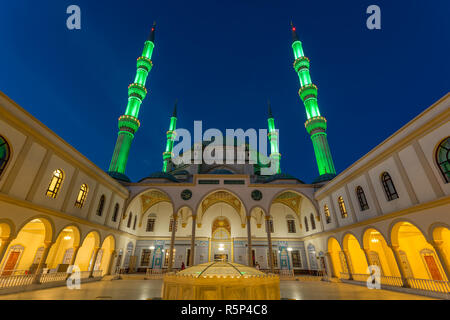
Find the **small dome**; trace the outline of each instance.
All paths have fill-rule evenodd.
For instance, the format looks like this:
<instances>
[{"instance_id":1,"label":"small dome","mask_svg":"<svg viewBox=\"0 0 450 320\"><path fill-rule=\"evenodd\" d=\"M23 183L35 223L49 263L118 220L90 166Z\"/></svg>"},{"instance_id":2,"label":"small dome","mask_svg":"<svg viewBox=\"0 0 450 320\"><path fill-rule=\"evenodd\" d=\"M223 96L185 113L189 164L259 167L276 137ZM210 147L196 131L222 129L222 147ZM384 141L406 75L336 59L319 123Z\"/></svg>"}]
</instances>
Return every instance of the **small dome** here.
<instances>
[{"instance_id":1,"label":"small dome","mask_svg":"<svg viewBox=\"0 0 450 320\"><path fill-rule=\"evenodd\" d=\"M266 274L254 268L240 264L224 262L211 262L207 263L201 264L185 269L177 273L177 275L182 276L206 277L222 277L231 276L235 277L250 276L255 276L266 277Z\"/></svg>"}]
</instances>

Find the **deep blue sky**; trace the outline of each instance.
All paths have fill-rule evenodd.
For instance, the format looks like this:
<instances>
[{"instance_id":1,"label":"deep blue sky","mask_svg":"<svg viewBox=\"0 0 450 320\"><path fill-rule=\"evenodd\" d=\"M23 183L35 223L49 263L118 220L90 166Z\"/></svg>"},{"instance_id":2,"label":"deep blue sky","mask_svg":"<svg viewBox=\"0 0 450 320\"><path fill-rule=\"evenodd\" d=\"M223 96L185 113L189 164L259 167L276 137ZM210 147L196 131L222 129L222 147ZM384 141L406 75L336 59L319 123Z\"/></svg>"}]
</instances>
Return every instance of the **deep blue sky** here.
<instances>
[{"instance_id":1,"label":"deep blue sky","mask_svg":"<svg viewBox=\"0 0 450 320\"><path fill-rule=\"evenodd\" d=\"M153 57L154 66L147 83L149 93L142 106L139 117L142 124L133 143L126 173L134 181L161 169L166 133L175 98L179 99L178 126L192 130L194 120L203 120L203 128L267 128L267 99L271 100L276 125L280 130L281 169L309 183L318 175L311 141L304 128L305 110L297 93L299 86L297 76L292 67L293 60L289 22L294 21L306 55L310 58L312 80L319 88L319 104L321 112L328 120L328 137L337 172L342 171L445 94L450 89L450 1L392 1L210 1L94 1L90 0L52 1L19 0L4 2L0 5L0 89L100 167L107 171L117 135L117 118L126 111L127 87L134 79L136 58L140 55L153 20L157 21L156 45ZM82 30L70 32L66 27L66 8L72 4L80 5L82 13ZM379 5L382 13L382 30L371 31L366 28L366 8L373 3Z\"/></svg>"}]
</instances>

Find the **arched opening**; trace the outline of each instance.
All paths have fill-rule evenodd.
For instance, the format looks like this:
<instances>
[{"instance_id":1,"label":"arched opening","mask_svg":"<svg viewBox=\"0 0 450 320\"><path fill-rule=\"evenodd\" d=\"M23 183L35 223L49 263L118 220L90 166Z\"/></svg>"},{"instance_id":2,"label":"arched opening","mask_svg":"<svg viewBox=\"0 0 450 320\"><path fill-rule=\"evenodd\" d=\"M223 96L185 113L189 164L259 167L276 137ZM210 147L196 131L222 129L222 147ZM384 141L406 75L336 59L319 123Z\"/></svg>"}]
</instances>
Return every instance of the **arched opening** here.
<instances>
[{"instance_id":1,"label":"arched opening","mask_svg":"<svg viewBox=\"0 0 450 320\"><path fill-rule=\"evenodd\" d=\"M346 234L343 240L343 246L344 250L347 254L347 262L350 270L352 274L366 274L368 266L366 257L364 252L361 248L359 242L354 235L350 234Z\"/></svg>"},{"instance_id":2,"label":"arched opening","mask_svg":"<svg viewBox=\"0 0 450 320\"><path fill-rule=\"evenodd\" d=\"M112 263L111 258L113 253L115 249L115 242L114 237L111 235L107 237L104 239L102 246L97 255L96 264L95 262L94 270L101 270L102 272L102 276L109 273L110 263Z\"/></svg>"},{"instance_id":3,"label":"arched opening","mask_svg":"<svg viewBox=\"0 0 450 320\"><path fill-rule=\"evenodd\" d=\"M374 228L369 228L364 232L363 237L363 246L367 253L368 260L370 265L374 265L379 267L382 276L392 276L399 277L400 273L394 254L392 250L388 245L385 239L381 233Z\"/></svg>"},{"instance_id":4,"label":"arched opening","mask_svg":"<svg viewBox=\"0 0 450 320\"><path fill-rule=\"evenodd\" d=\"M80 271L90 271L92 266L96 248L99 248L100 244L100 237L97 231L91 231L85 238L77 254L76 259L74 264L80 268Z\"/></svg>"},{"instance_id":5,"label":"arched opening","mask_svg":"<svg viewBox=\"0 0 450 320\"><path fill-rule=\"evenodd\" d=\"M398 246L400 262L407 278L412 278L436 280L447 280L443 268L437 255L433 247L426 239L420 230L414 225L408 222L398 222L393 226L391 233L391 241L394 246Z\"/></svg>"},{"instance_id":6,"label":"arched opening","mask_svg":"<svg viewBox=\"0 0 450 320\"><path fill-rule=\"evenodd\" d=\"M341 278L342 277L341 273L349 274L348 273L348 268L347 266L345 257L343 252L339 243L335 238L331 237L328 241L328 250L329 256L331 260L333 276L337 278Z\"/></svg>"},{"instance_id":7,"label":"arched opening","mask_svg":"<svg viewBox=\"0 0 450 320\"><path fill-rule=\"evenodd\" d=\"M437 227L433 230L432 237L433 235L433 240L435 244L440 252L441 259L443 260L442 263L446 264L447 270L450 270L450 229L446 227Z\"/></svg>"},{"instance_id":8,"label":"arched opening","mask_svg":"<svg viewBox=\"0 0 450 320\"><path fill-rule=\"evenodd\" d=\"M1 136L0 137L0 177L5 169L8 162L10 158L10 148L5 138Z\"/></svg>"},{"instance_id":9,"label":"arched opening","mask_svg":"<svg viewBox=\"0 0 450 320\"><path fill-rule=\"evenodd\" d=\"M48 255L46 262L47 266L51 271L58 272L66 272L69 266L72 262L73 256L75 253L75 246L80 246L80 233L78 228L74 226L67 226L60 232L55 242L51 248Z\"/></svg>"},{"instance_id":10,"label":"arched opening","mask_svg":"<svg viewBox=\"0 0 450 320\"><path fill-rule=\"evenodd\" d=\"M230 223L228 219L222 216L215 218L212 224L211 238L212 244L211 243L212 253L212 261L218 261L227 262L231 261L231 255L232 251L231 242L231 227Z\"/></svg>"},{"instance_id":11,"label":"arched opening","mask_svg":"<svg viewBox=\"0 0 450 320\"><path fill-rule=\"evenodd\" d=\"M448 137L442 141L439 145L436 151L436 162L438 165L441 173L443 177L445 183L449 183L450 181L450 137ZM1 170L0 173L1 175Z\"/></svg>"},{"instance_id":12,"label":"arched opening","mask_svg":"<svg viewBox=\"0 0 450 320\"><path fill-rule=\"evenodd\" d=\"M20 230L16 238L10 243L2 262L1 269L1 275L3 276L15 274L27 274L34 273L43 258L46 242L48 245L51 241L53 231L50 222L42 218L36 218L25 224Z\"/></svg>"},{"instance_id":13,"label":"arched opening","mask_svg":"<svg viewBox=\"0 0 450 320\"><path fill-rule=\"evenodd\" d=\"M123 264L123 268L128 269L128 270L133 268L134 266L134 259L132 259L134 246L133 242L130 241L127 245L126 249L125 256Z\"/></svg>"}]
</instances>

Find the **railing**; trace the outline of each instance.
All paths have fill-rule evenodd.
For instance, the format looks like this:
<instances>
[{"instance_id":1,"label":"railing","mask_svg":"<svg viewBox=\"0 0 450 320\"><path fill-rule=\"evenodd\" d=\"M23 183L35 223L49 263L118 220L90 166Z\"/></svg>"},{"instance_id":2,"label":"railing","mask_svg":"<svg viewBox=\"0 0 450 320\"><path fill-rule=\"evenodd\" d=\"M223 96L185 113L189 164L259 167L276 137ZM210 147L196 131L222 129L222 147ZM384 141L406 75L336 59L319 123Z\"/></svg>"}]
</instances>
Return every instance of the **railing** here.
<instances>
[{"instance_id":1,"label":"railing","mask_svg":"<svg viewBox=\"0 0 450 320\"><path fill-rule=\"evenodd\" d=\"M441 280L422 279L412 278L405 278L407 287L418 290L450 294L450 282ZM397 276L380 276L380 280L381 284L386 286L403 287L404 285L402 278ZM353 280L359 282L366 282L372 275L366 274L352 274ZM347 279L348 273L341 273L341 279Z\"/></svg>"},{"instance_id":2,"label":"railing","mask_svg":"<svg viewBox=\"0 0 450 320\"><path fill-rule=\"evenodd\" d=\"M90 272L91 271L80 271L80 279L85 279L89 278Z\"/></svg>"},{"instance_id":3,"label":"railing","mask_svg":"<svg viewBox=\"0 0 450 320\"><path fill-rule=\"evenodd\" d=\"M165 273L169 272L168 271L167 269L152 269L148 268L146 271L145 279L162 279ZM176 270L172 270L175 272L176 272Z\"/></svg>"},{"instance_id":4,"label":"railing","mask_svg":"<svg viewBox=\"0 0 450 320\"><path fill-rule=\"evenodd\" d=\"M20 286L24 286L32 284L35 275L31 273L28 272L28 270L17 270L11 271L13 270L9 271L3 271L1 275L0 276L0 288L16 287Z\"/></svg>"},{"instance_id":5,"label":"railing","mask_svg":"<svg viewBox=\"0 0 450 320\"><path fill-rule=\"evenodd\" d=\"M69 275L68 273L64 272L56 272L54 273L49 273L41 274L39 279L39 283L46 283L60 281L65 281Z\"/></svg>"}]
</instances>

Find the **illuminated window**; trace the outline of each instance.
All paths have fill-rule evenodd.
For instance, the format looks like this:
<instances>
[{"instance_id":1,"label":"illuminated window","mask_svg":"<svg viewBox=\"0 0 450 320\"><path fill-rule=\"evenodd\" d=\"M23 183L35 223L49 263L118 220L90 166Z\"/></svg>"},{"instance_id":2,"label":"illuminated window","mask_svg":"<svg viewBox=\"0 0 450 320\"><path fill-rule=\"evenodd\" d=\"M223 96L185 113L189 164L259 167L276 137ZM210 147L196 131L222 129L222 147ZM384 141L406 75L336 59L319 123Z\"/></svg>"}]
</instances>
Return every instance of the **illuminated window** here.
<instances>
[{"instance_id":1,"label":"illuminated window","mask_svg":"<svg viewBox=\"0 0 450 320\"><path fill-rule=\"evenodd\" d=\"M51 198L56 198L61 187L62 182L64 178L64 174L62 170L60 169L56 169L53 173L49 186L47 190L46 195Z\"/></svg>"},{"instance_id":2,"label":"illuminated window","mask_svg":"<svg viewBox=\"0 0 450 320\"><path fill-rule=\"evenodd\" d=\"M309 226L307 217L305 215L304 219L305 229L307 233L309 230Z\"/></svg>"},{"instance_id":3,"label":"illuminated window","mask_svg":"<svg viewBox=\"0 0 450 320\"><path fill-rule=\"evenodd\" d=\"M339 208L341 213L342 218L346 218L348 216L346 208L345 203L342 196L341 195L338 199Z\"/></svg>"},{"instance_id":4,"label":"illuminated window","mask_svg":"<svg viewBox=\"0 0 450 320\"><path fill-rule=\"evenodd\" d=\"M274 269L275 268L279 267L278 266L277 254L277 250L272 250L272 257ZM270 267L270 261L269 252L270 252L268 249L267 254L267 263Z\"/></svg>"},{"instance_id":5,"label":"illuminated window","mask_svg":"<svg viewBox=\"0 0 450 320\"><path fill-rule=\"evenodd\" d=\"M5 139L1 136L0 137L0 175L1 175L5 168L7 164L10 157L10 149L8 144Z\"/></svg>"},{"instance_id":6,"label":"illuminated window","mask_svg":"<svg viewBox=\"0 0 450 320\"><path fill-rule=\"evenodd\" d=\"M444 178L445 183L449 183L450 181L450 137L448 137L442 141L439 146L437 150L436 156L436 160L439 166L441 172ZM0 168L0 172L1 174L1 170ZM1 162L1 157L0 160ZM1 169L1 164L0 167Z\"/></svg>"},{"instance_id":7,"label":"illuminated window","mask_svg":"<svg viewBox=\"0 0 450 320\"><path fill-rule=\"evenodd\" d=\"M154 232L154 228L156 219L154 217L147 219L147 224L146 231L149 232Z\"/></svg>"},{"instance_id":8,"label":"illuminated window","mask_svg":"<svg viewBox=\"0 0 450 320\"><path fill-rule=\"evenodd\" d=\"M117 221L118 213L119 209L119 205L117 202L114 209L113 217L112 215L112 221L115 222Z\"/></svg>"},{"instance_id":9,"label":"illuminated window","mask_svg":"<svg viewBox=\"0 0 450 320\"><path fill-rule=\"evenodd\" d=\"M391 201L396 199L399 198L398 194L392 180L391 176L386 172L385 172L381 175L381 179L388 201Z\"/></svg>"},{"instance_id":10,"label":"illuminated window","mask_svg":"<svg viewBox=\"0 0 450 320\"><path fill-rule=\"evenodd\" d=\"M324 213L326 222L328 225L331 221L331 218L329 209L327 205L324 205Z\"/></svg>"},{"instance_id":11,"label":"illuminated window","mask_svg":"<svg viewBox=\"0 0 450 320\"><path fill-rule=\"evenodd\" d=\"M364 191L361 186L359 186L356 188L356 192L359 202L361 211L364 211L369 209L369 207Z\"/></svg>"},{"instance_id":12,"label":"illuminated window","mask_svg":"<svg viewBox=\"0 0 450 320\"><path fill-rule=\"evenodd\" d=\"M82 184L79 191L75 204L75 207L80 208L82 208L85 202L88 192L88 187L86 184Z\"/></svg>"},{"instance_id":13,"label":"illuminated window","mask_svg":"<svg viewBox=\"0 0 450 320\"><path fill-rule=\"evenodd\" d=\"M96 214L98 215L96 216L102 216L103 211L105 202L105 197L103 194L100 199Z\"/></svg>"},{"instance_id":14,"label":"illuminated window","mask_svg":"<svg viewBox=\"0 0 450 320\"><path fill-rule=\"evenodd\" d=\"M314 216L311 212L310 217L311 226L312 230L315 230L316 229L315 218L314 220Z\"/></svg>"},{"instance_id":15,"label":"illuminated window","mask_svg":"<svg viewBox=\"0 0 450 320\"><path fill-rule=\"evenodd\" d=\"M127 228L130 228L131 226L132 216L132 212L130 212L127 224Z\"/></svg>"},{"instance_id":16,"label":"illuminated window","mask_svg":"<svg viewBox=\"0 0 450 320\"><path fill-rule=\"evenodd\" d=\"M143 249L141 254L141 258L140 265L143 266L149 266L151 254L151 250L149 249Z\"/></svg>"},{"instance_id":17,"label":"illuminated window","mask_svg":"<svg viewBox=\"0 0 450 320\"><path fill-rule=\"evenodd\" d=\"M296 233L295 220L293 219L288 219L287 222L288 229L288 233Z\"/></svg>"}]
</instances>

